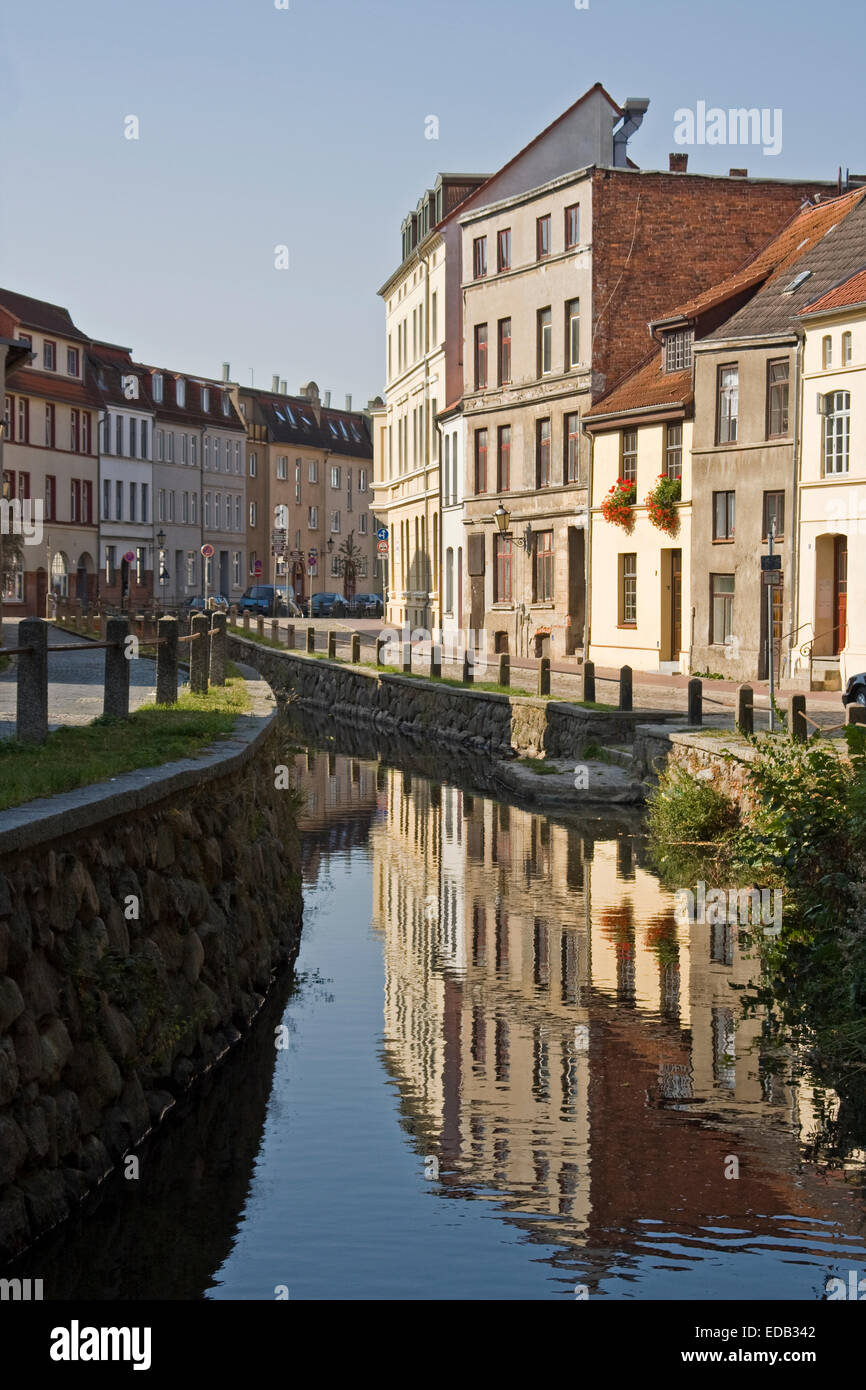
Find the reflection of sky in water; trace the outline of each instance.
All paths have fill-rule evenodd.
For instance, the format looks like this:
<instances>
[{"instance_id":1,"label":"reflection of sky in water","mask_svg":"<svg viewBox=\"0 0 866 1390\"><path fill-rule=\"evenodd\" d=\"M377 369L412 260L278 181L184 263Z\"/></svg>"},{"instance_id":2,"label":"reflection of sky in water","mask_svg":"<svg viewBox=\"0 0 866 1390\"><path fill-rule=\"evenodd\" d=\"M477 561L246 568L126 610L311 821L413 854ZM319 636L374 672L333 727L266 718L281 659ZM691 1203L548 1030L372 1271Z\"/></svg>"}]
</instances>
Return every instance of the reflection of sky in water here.
<instances>
[{"instance_id":1,"label":"reflection of sky in water","mask_svg":"<svg viewBox=\"0 0 866 1390\"><path fill-rule=\"evenodd\" d=\"M291 1048L279 1054L263 1139L233 1250L218 1272L211 1297L268 1298L284 1283L293 1298L574 1298L575 1284L612 1299L815 1299L831 1274L866 1265L857 1192L837 1174L819 1173L803 1161L800 1142L817 1125L811 1093L758 1069L759 1020L744 1021L731 983L747 984L752 969L731 929L676 925L670 905L629 835L593 842L589 834L412 777L401 795L401 773L324 755L299 765L309 790L304 931L299 970L317 973L288 1004ZM740 1177L725 1178L733 1154Z\"/></svg>"}]
</instances>

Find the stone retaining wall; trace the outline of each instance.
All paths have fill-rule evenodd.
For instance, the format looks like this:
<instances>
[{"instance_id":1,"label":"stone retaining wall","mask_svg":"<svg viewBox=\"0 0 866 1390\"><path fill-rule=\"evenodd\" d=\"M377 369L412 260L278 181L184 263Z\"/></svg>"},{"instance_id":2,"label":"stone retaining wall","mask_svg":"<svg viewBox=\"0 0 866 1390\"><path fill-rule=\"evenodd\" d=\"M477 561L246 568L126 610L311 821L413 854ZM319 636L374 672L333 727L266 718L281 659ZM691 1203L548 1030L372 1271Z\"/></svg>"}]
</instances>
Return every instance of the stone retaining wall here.
<instances>
[{"instance_id":1,"label":"stone retaining wall","mask_svg":"<svg viewBox=\"0 0 866 1390\"><path fill-rule=\"evenodd\" d=\"M661 771L672 766L681 768L695 778L709 782L718 792L746 806L749 796L747 778L748 768L756 753L756 747L732 732L727 732L719 738L696 730L679 730L657 725L645 724L636 730L634 749L636 775L648 780L655 780Z\"/></svg>"},{"instance_id":2,"label":"stone retaining wall","mask_svg":"<svg viewBox=\"0 0 866 1390\"><path fill-rule=\"evenodd\" d=\"M350 723L369 723L444 744L501 756L578 758L585 744L631 743L637 723L647 717L645 712L596 711L563 702L505 695L389 673L271 648L228 633L228 655L256 667L276 692L292 693L303 707L323 710Z\"/></svg>"},{"instance_id":3,"label":"stone retaining wall","mask_svg":"<svg viewBox=\"0 0 866 1390\"><path fill-rule=\"evenodd\" d=\"M199 757L118 777L105 783L0 813L0 1259L10 1258L59 1221L144 1137L194 1080L223 1055L258 1011L275 970L297 954L301 919L300 848L291 793L274 790L278 738L273 698L256 682L255 714L239 720L234 738Z\"/></svg>"}]
</instances>

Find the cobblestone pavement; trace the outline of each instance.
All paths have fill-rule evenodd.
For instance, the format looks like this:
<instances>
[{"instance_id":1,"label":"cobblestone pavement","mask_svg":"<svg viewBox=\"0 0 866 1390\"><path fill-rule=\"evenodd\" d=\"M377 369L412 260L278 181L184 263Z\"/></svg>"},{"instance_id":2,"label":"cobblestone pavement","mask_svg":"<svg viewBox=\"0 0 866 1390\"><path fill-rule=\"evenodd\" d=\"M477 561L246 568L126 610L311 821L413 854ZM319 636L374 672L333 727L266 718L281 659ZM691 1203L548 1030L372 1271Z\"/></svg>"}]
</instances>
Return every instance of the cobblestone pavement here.
<instances>
[{"instance_id":1,"label":"cobblestone pavement","mask_svg":"<svg viewBox=\"0 0 866 1390\"><path fill-rule=\"evenodd\" d=\"M102 714L105 650L100 648L92 651L58 653L48 658L49 685L48 694L48 711L49 727L53 729L63 725L84 725ZM130 663L130 709L155 699L156 670L154 661L142 657ZM0 737L13 735L16 715L16 673L14 659L10 668L0 673ZM48 647L81 643L86 641L70 633L49 628ZM17 645L17 622L3 623L3 642L8 648Z\"/></svg>"},{"instance_id":2,"label":"cobblestone pavement","mask_svg":"<svg viewBox=\"0 0 866 1390\"><path fill-rule=\"evenodd\" d=\"M687 699L687 677L635 671L633 675L633 705L637 711L680 711L685 715ZM356 630L361 636L362 659L367 660L374 654L376 637L384 630L381 619L319 619L312 623L317 633L317 650L326 650L328 629L338 630L338 656L347 657L348 634ZM703 680L704 723L707 727L732 728L737 696L737 682ZM840 725L845 721L840 692L806 692L806 715L822 728ZM580 698L581 679L576 666L570 672L565 662L553 664L551 670L551 693L567 699ZM536 692L537 662L511 657L511 686L531 694ZM596 697L599 702L616 706L619 698L617 673L596 668ZM766 729L769 724L769 695L766 683L754 682L755 729ZM426 644L414 644L413 649L413 666L420 674L428 668L430 647ZM497 681L498 657L489 655L486 671L475 669L478 683ZM443 662L443 677L461 679L462 665ZM293 620L297 635L311 625L308 619ZM787 692L777 695L777 703L784 709L788 697ZM287 624L284 618L278 623L283 641ZM302 636L296 635L297 649L303 646ZM270 636L270 620L265 621L265 633ZM250 633L256 633L253 620Z\"/></svg>"}]
</instances>

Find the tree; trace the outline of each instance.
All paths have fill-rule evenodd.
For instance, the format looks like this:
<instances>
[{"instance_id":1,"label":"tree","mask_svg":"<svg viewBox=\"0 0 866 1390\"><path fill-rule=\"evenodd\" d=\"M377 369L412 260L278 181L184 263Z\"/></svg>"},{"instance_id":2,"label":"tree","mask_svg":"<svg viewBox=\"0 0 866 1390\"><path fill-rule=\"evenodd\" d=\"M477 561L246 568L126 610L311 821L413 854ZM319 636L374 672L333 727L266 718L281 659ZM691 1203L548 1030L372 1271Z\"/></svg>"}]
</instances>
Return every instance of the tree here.
<instances>
[{"instance_id":1,"label":"tree","mask_svg":"<svg viewBox=\"0 0 866 1390\"><path fill-rule=\"evenodd\" d=\"M338 555L340 574L343 580L343 591L344 597L350 597L355 591L355 586L359 567L362 556L362 549L354 545L354 532L353 530L339 548Z\"/></svg>"}]
</instances>

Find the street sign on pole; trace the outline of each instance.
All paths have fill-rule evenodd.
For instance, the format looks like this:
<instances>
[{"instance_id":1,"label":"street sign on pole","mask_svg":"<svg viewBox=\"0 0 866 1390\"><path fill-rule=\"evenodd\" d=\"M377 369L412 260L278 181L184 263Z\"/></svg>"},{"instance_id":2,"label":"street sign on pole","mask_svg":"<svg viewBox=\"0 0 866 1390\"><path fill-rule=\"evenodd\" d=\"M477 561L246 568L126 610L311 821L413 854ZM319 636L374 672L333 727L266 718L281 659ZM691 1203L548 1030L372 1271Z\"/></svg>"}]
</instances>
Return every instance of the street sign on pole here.
<instances>
[{"instance_id":1,"label":"street sign on pole","mask_svg":"<svg viewBox=\"0 0 866 1390\"><path fill-rule=\"evenodd\" d=\"M763 570L762 575L762 580L764 585L774 586L782 584L782 574L778 571Z\"/></svg>"},{"instance_id":2,"label":"street sign on pole","mask_svg":"<svg viewBox=\"0 0 866 1390\"><path fill-rule=\"evenodd\" d=\"M201 546L201 554L206 559L212 558L214 554L214 548L210 543L206 543Z\"/></svg>"},{"instance_id":3,"label":"street sign on pole","mask_svg":"<svg viewBox=\"0 0 866 1390\"><path fill-rule=\"evenodd\" d=\"M377 552L380 554L387 554L389 550L389 544L388 540L379 540L377 543Z\"/></svg>"},{"instance_id":4,"label":"street sign on pole","mask_svg":"<svg viewBox=\"0 0 866 1390\"><path fill-rule=\"evenodd\" d=\"M388 540L389 536L389 530L385 527L380 527L377 531L377 540L382 541Z\"/></svg>"},{"instance_id":5,"label":"street sign on pole","mask_svg":"<svg viewBox=\"0 0 866 1390\"><path fill-rule=\"evenodd\" d=\"M781 566L782 558L781 554L770 553L761 557L761 570L765 572L781 570Z\"/></svg>"}]
</instances>

